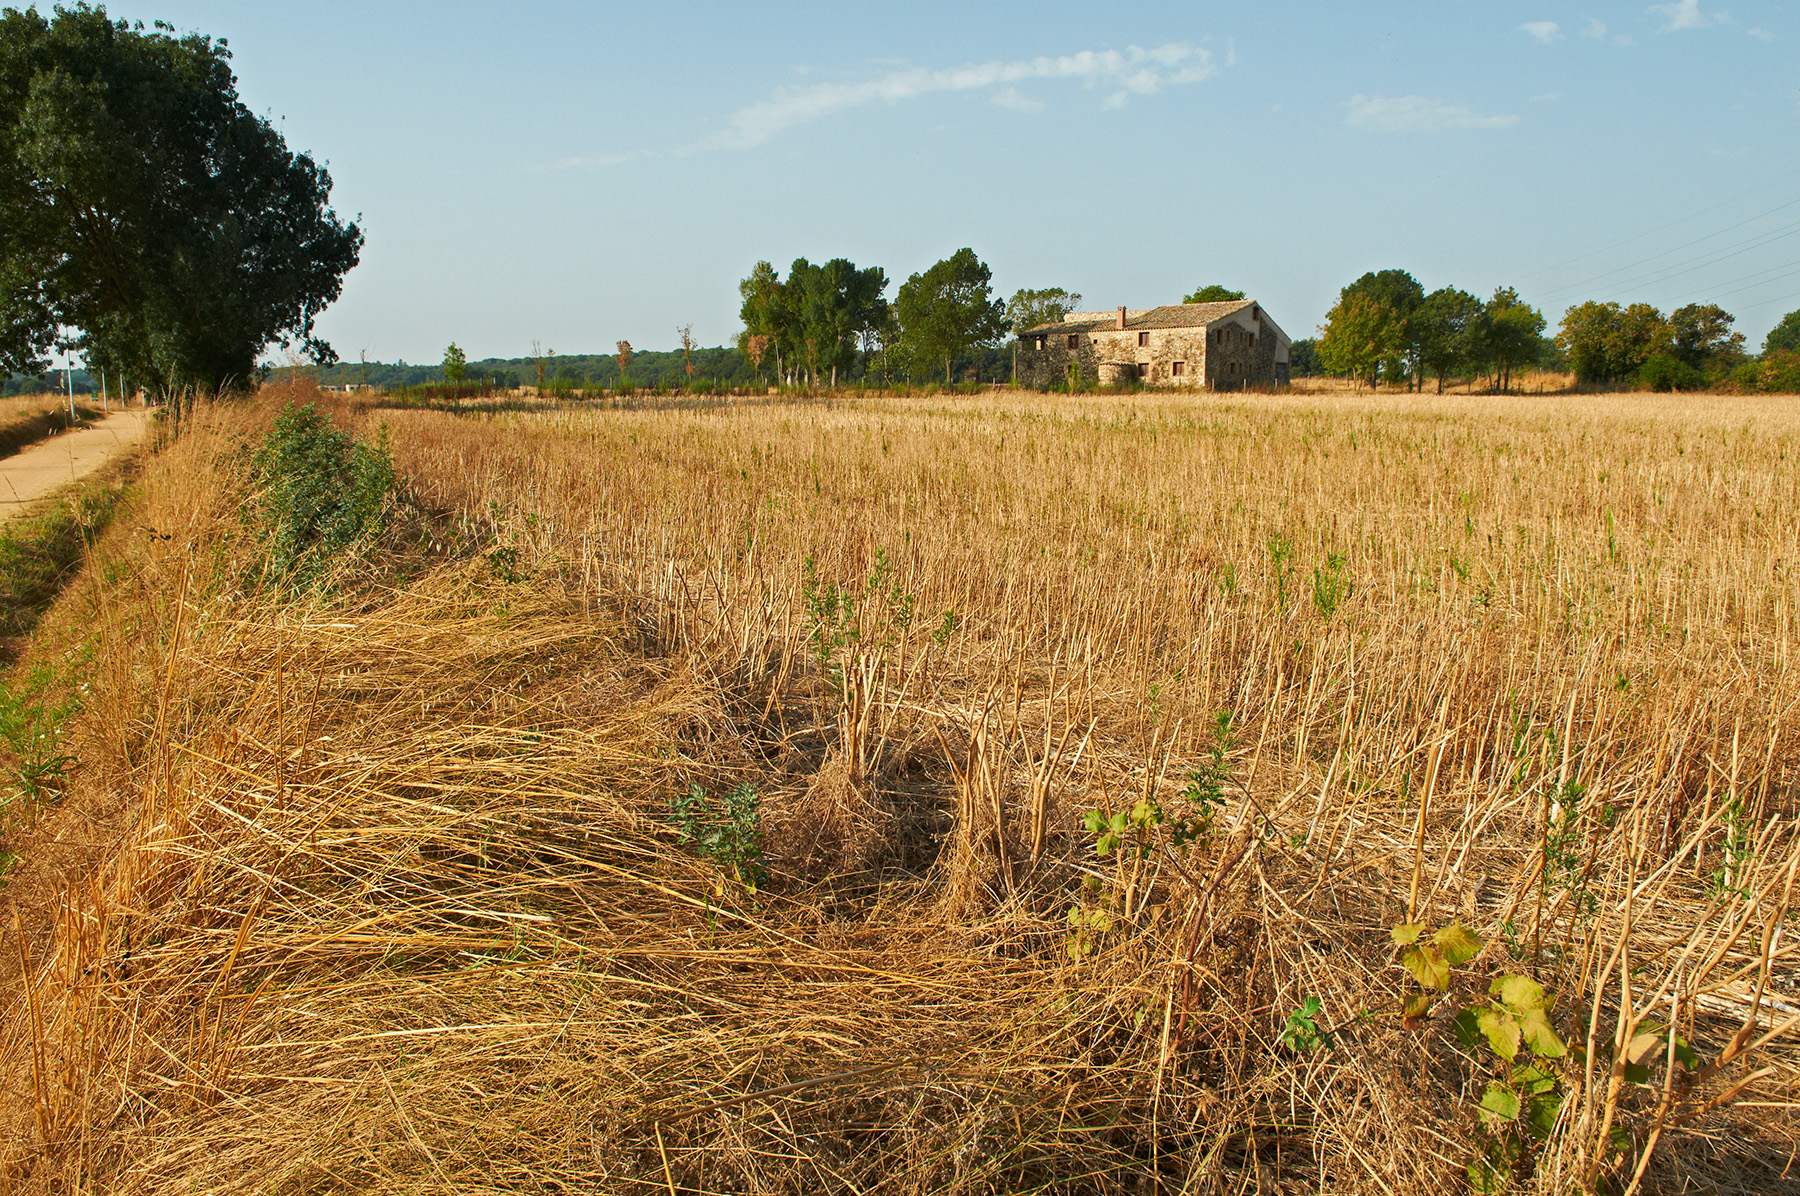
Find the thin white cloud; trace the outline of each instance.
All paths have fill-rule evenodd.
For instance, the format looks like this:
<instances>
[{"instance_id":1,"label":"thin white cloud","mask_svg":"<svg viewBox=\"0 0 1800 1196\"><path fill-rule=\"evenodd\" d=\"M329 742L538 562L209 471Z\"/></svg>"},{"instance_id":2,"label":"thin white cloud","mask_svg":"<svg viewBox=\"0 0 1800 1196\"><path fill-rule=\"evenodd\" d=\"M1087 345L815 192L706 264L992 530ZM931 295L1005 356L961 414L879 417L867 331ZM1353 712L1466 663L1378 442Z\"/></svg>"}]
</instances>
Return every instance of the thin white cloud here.
<instances>
[{"instance_id":1,"label":"thin white cloud","mask_svg":"<svg viewBox=\"0 0 1800 1196\"><path fill-rule=\"evenodd\" d=\"M656 152L647 150L613 154L573 156L536 166L531 169L541 172L588 168L605 168L656 156Z\"/></svg>"},{"instance_id":2,"label":"thin white cloud","mask_svg":"<svg viewBox=\"0 0 1800 1196\"><path fill-rule=\"evenodd\" d=\"M1530 96L1531 101L1535 103L1544 103L1560 101L1563 97L1563 93L1559 91L1553 91Z\"/></svg>"},{"instance_id":3,"label":"thin white cloud","mask_svg":"<svg viewBox=\"0 0 1800 1196\"><path fill-rule=\"evenodd\" d=\"M1765 42L1773 42L1776 36L1770 31L1757 27L1751 27L1745 31L1749 36Z\"/></svg>"},{"instance_id":4,"label":"thin white cloud","mask_svg":"<svg viewBox=\"0 0 1800 1196\"><path fill-rule=\"evenodd\" d=\"M1432 133L1457 129L1496 129L1517 125L1519 118L1514 115L1479 115L1467 108L1416 95L1400 97L1367 97L1359 93L1341 105L1347 109L1345 121L1350 127L1384 133Z\"/></svg>"},{"instance_id":5,"label":"thin white cloud","mask_svg":"<svg viewBox=\"0 0 1800 1196\"><path fill-rule=\"evenodd\" d=\"M1014 87L1006 86L993 93L992 102L998 106L1017 112L1030 114L1042 111L1045 106L1043 101L1029 98L1023 95Z\"/></svg>"},{"instance_id":6,"label":"thin white cloud","mask_svg":"<svg viewBox=\"0 0 1800 1196\"><path fill-rule=\"evenodd\" d=\"M1523 23L1517 27L1517 31L1525 33L1542 44L1549 44L1562 38L1561 26L1556 21L1540 20Z\"/></svg>"},{"instance_id":7,"label":"thin white cloud","mask_svg":"<svg viewBox=\"0 0 1800 1196\"><path fill-rule=\"evenodd\" d=\"M1699 8L1699 0L1675 0L1671 3L1652 5L1647 11L1659 15L1663 21L1663 32L1708 28L1715 24L1728 24L1732 21L1728 12L1706 13Z\"/></svg>"},{"instance_id":8,"label":"thin white cloud","mask_svg":"<svg viewBox=\"0 0 1800 1196\"><path fill-rule=\"evenodd\" d=\"M1607 27L1605 23L1596 18L1590 17L1582 31L1582 36L1597 40L1604 39L1607 32Z\"/></svg>"},{"instance_id":9,"label":"thin white cloud","mask_svg":"<svg viewBox=\"0 0 1800 1196\"><path fill-rule=\"evenodd\" d=\"M1170 43L1150 49L1130 45L1123 51L1083 51L1074 55L972 64L950 69L909 68L892 70L875 79L780 89L773 98L740 109L727 118L726 126L699 143L676 152L757 146L796 126L878 102L897 103L934 93L975 91L1035 80L1074 80L1090 87L1105 86L1110 89L1104 107L1121 107L1130 96L1155 94L1166 87L1202 81L1217 72L1210 50L1187 43Z\"/></svg>"}]
</instances>

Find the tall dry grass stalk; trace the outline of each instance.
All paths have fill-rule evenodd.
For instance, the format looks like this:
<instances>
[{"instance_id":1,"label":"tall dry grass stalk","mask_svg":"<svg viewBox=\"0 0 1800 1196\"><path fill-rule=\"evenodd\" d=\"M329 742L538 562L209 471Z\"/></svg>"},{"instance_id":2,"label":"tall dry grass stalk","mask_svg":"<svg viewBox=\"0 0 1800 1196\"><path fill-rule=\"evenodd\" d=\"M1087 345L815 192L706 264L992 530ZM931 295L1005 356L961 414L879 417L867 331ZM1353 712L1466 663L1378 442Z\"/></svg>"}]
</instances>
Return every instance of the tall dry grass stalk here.
<instances>
[{"instance_id":1,"label":"tall dry grass stalk","mask_svg":"<svg viewBox=\"0 0 1800 1196\"><path fill-rule=\"evenodd\" d=\"M161 460L144 500L145 522L171 535L106 548L116 586L83 589L108 672L88 721L92 782L127 790L131 824L63 904L54 936L18 935L31 983L8 1024L12 1182L83 1190L726 1190L1439 1191L1475 1150L1484 1069L1448 1035L1449 1000L1402 1026L1391 924L1464 920L1488 941L1454 992L1468 1000L1499 970L1528 971L1556 993L1564 1035L1584 1046L1557 1129L1518 1182L1544 1192L1597 1184L1785 1191L1794 1073L1794 684L1797 407L1785 400L1140 397L788 402L490 416L383 410L401 471L423 509L331 602L283 605L236 591L239 415L208 415ZM675 847L662 819L672 792L751 783L762 793L774 883L751 898ZM1222 708L1232 711L1223 812L1195 854L1096 857L1079 816L1145 799L1187 810ZM1709 1063L1699 1076L1622 1080L1645 1017L1677 1024ZM1284 1017L1314 995L1337 1045L1313 1054L1276 1045Z\"/></svg>"}]
</instances>

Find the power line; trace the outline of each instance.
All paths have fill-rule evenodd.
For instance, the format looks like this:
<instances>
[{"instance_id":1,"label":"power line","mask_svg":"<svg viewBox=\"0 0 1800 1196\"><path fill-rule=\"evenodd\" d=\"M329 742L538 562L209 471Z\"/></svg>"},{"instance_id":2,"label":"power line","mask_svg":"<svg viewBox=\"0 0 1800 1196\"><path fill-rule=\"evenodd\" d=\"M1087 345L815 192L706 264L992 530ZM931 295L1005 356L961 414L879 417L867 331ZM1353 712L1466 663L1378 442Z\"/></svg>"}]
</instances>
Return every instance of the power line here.
<instances>
[{"instance_id":1,"label":"power line","mask_svg":"<svg viewBox=\"0 0 1800 1196\"><path fill-rule=\"evenodd\" d=\"M1800 233L1800 221L1769 233L1757 236L1678 266L1657 268L1640 275L1610 283L1606 289L1616 292L1623 288L1641 284L1656 285L1770 245Z\"/></svg>"},{"instance_id":2,"label":"power line","mask_svg":"<svg viewBox=\"0 0 1800 1196\"><path fill-rule=\"evenodd\" d=\"M1694 239L1688 242L1591 277L1578 283L1551 288L1544 293L1551 296L1585 289L1621 273L1638 268L1734 230L1783 210L1800 204L1800 197L1719 230Z\"/></svg>"},{"instance_id":3,"label":"power line","mask_svg":"<svg viewBox=\"0 0 1800 1196\"><path fill-rule=\"evenodd\" d=\"M1722 286L1730 289L1709 288L1705 291L1695 292L1683 297L1683 301L1705 294L1716 300L1772 283L1784 281L1789 277L1800 276L1800 261L1795 261L1726 282ZM1762 279L1761 275L1775 275Z\"/></svg>"},{"instance_id":4,"label":"power line","mask_svg":"<svg viewBox=\"0 0 1800 1196\"><path fill-rule=\"evenodd\" d=\"M1702 208L1657 227L1578 256L1552 265L1528 270L1518 277L1523 279L1557 270L1605 253L1724 207L1744 197L1800 175L1800 170L1795 170L1759 184L1719 202Z\"/></svg>"}]
</instances>

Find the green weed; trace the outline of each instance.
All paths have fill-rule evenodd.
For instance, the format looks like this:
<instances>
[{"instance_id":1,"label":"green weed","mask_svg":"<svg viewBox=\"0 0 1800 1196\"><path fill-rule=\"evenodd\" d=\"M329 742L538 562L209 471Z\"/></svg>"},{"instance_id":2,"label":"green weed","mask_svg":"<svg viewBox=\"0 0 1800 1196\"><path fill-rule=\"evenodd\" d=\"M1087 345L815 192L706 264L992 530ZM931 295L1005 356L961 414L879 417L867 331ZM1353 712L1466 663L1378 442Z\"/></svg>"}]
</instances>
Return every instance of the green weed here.
<instances>
[{"instance_id":1,"label":"green weed","mask_svg":"<svg viewBox=\"0 0 1800 1196\"><path fill-rule=\"evenodd\" d=\"M0 683L0 745L7 758L4 775L6 791L0 798L0 813L9 814L14 803L23 803L27 816L59 795L63 780L77 759L62 749L63 726L81 707L85 683L63 684L48 664L38 664L11 684ZM61 697L51 696L61 690Z\"/></svg>"},{"instance_id":2,"label":"green weed","mask_svg":"<svg viewBox=\"0 0 1800 1196\"><path fill-rule=\"evenodd\" d=\"M395 478L384 431L372 446L334 428L312 405L284 408L252 461L252 474L261 489L255 502L265 528L263 574L266 579L303 586L317 579L332 557L361 539L380 530Z\"/></svg>"},{"instance_id":3,"label":"green weed","mask_svg":"<svg viewBox=\"0 0 1800 1196\"><path fill-rule=\"evenodd\" d=\"M754 786L747 783L738 785L716 804L703 787L696 783L671 798L669 820L676 830L679 843L711 861L752 895L766 883L766 873L761 864L760 798Z\"/></svg>"}]
</instances>

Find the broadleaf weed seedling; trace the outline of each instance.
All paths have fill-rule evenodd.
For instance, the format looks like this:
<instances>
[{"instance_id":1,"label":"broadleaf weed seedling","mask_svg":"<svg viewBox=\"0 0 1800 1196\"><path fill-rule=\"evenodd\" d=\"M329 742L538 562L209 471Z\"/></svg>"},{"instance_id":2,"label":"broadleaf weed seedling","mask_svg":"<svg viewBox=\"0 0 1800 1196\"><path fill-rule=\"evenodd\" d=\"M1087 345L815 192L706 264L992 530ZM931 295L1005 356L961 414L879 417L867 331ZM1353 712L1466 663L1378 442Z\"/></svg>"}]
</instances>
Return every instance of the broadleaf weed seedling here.
<instances>
[{"instance_id":1,"label":"broadleaf weed seedling","mask_svg":"<svg viewBox=\"0 0 1800 1196\"><path fill-rule=\"evenodd\" d=\"M768 879L761 862L760 798L754 786L747 783L735 787L716 805L701 785L695 783L670 798L670 822L676 829L679 843L709 860L752 895L758 892Z\"/></svg>"},{"instance_id":2,"label":"broadleaf weed seedling","mask_svg":"<svg viewBox=\"0 0 1800 1196\"><path fill-rule=\"evenodd\" d=\"M1321 1029L1317 1020L1322 1008L1320 997L1308 995L1302 1002L1301 1006L1288 1015L1284 1028L1278 1040L1281 1046L1296 1053L1312 1052L1322 1048L1330 1049L1335 1046L1334 1036L1328 1031Z\"/></svg>"}]
</instances>

